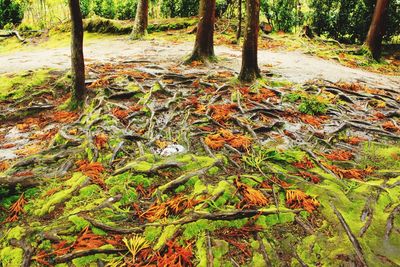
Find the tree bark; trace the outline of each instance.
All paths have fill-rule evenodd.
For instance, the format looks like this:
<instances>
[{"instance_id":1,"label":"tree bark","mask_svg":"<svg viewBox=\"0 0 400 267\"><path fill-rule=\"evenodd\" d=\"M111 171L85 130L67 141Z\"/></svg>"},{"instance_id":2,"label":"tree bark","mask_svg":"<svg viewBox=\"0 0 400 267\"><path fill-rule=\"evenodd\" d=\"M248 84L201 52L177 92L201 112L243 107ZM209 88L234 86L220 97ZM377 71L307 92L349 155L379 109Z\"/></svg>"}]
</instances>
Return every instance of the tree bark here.
<instances>
[{"instance_id":1,"label":"tree bark","mask_svg":"<svg viewBox=\"0 0 400 267\"><path fill-rule=\"evenodd\" d=\"M69 0L69 6L70 10L72 27L71 32L71 58L72 80L72 91L71 102L73 106L80 105L83 101L86 93L85 82L85 70L83 50L83 28L82 17L80 9L79 0Z\"/></svg>"},{"instance_id":2,"label":"tree bark","mask_svg":"<svg viewBox=\"0 0 400 267\"><path fill-rule=\"evenodd\" d=\"M238 42L241 36L242 20L242 0L238 0L238 23L236 35L236 39Z\"/></svg>"},{"instance_id":3,"label":"tree bark","mask_svg":"<svg viewBox=\"0 0 400 267\"><path fill-rule=\"evenodd\" d=\"M200 19L197 27L197 31L195 44L193 52L188 62L199 60L203 61L211 58L215 56L214 51L214 43L213 39L214 35L215 15L216 11L216 0L201 0L200 5L199 11Z\"/></svg>"},{"instance_id":4,"label":"tree bark","mask_svg":"<svg viewBox=\"0 0 400 267\"><path fill-rule=\"evenodd\" d=\"M369 30L367 38L366 43L374 59L379 60L381 53L382 40L384 33L385 29L385 25L387 13L389 2L389 0L377 0L373 17Z\"/></svg>"},{"instance_id":5,"label":"tree bark","mask_svg":"<svg viewBox=\"0 0 400 267\"><path fill-rule=\"evenodd\" d=\"M261 77L260 72L258 65L257 54L258 44L259 22L260 4L260 0L246 0L246 24L244 36L244 40L242 54L242 64L241 71L239 75L239 80L243 82L251 82L256 79Z\"/></svg>"},{"instance_id":6,"label":"tree bark","mask_svg":"<svg viewBox=\"0 0 400 267\"><path fill-rule=\"evenodd\" d=\"M148 18L149 0L139 0L138 3L133 29L131 35L131 39L139 39L143 37L146 34L148 25Z\"/></svg>"}]
</instances>

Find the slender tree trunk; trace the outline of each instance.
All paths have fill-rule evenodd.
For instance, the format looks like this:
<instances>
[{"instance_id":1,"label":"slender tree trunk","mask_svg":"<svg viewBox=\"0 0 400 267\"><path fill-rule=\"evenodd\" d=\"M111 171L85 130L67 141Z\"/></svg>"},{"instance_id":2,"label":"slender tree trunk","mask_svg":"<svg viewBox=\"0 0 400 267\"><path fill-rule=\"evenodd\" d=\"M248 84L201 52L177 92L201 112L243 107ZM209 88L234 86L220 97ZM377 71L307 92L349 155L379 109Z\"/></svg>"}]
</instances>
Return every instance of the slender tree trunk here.
<instances>
[{"instance_id":1,"label":"slender tree trunk","mask_svg":"<svg viewBox=\"0 0 400 267\"><path fill-rule=\"evenodd\" d=\"M246 29L244 35L244 40L242 54L242 64L241 71L239 75L239 80L243 82L251 82L256 79L261 77L260 72L258 65L257 55L258 45L259 22L260 4L260 0L246 0Z\"/></svg>"},{"instance_id":2,"label":"slender tree trunk","mask_svg":"<svg viewBox=\"0 0 400 267\"><path fill-rule=\"evenodd\" d=\"M368 47L371 52L374 59L379 60L381 53L382 39L384 34L385 28L386 17L389 4L389 0L377 0L374 13L367 37L366 43Z\"/></svg>"},{"instance_id":3,"label":"slender tree trunk","mask_svg":"<svg viewBox=\"0 0 400 267\"><path fill-rule=\"evenodd\" d=\"M146 34L148 25L148 16L149 4L149 0L139 0L138 3L133 29L131 35L131 39L139 39L143 37Z\"/></svg>"},{"instance_id":4,"label":"slender tree trunk","mask_svg":"<svg viewBox=\"0 0 400 267\"><path fill-rule=\"evenodd\" d=\"M75 106L82 103L84 99L86 93L85 82L85 68L83 50L83 28L82 17L80 9L79 0L69 0L69 6L70 10L72 27L71 32L71 58L72 80L72 91L71 102L73 106Z\"/></svg>"},{"instance_id":5,"label":"slender tree trunk","mask_svg":"<svg viewBox=\"0 0 400 267\"><path fill-rule=\"evenodd\" d=\"M242 20L242 0L238 0L238 23L236 35L236 39L238 42L241 36Z\"/></svg>"},{"instance_id":6,"label":"slender tree trunk","mask_svg":"<svg viewBox=\"0 0 400 267\"><path fill-rule=\"evenodd\" d=\"M200 6L199 11L200 19L197 27L197 31L195 44L194 49L192 55L187 62L198 60L206 60L214 57L214 43L213 39L214 35L215 15L216 11L216 0L200 0Z\"/></svg>"}]
</instances>

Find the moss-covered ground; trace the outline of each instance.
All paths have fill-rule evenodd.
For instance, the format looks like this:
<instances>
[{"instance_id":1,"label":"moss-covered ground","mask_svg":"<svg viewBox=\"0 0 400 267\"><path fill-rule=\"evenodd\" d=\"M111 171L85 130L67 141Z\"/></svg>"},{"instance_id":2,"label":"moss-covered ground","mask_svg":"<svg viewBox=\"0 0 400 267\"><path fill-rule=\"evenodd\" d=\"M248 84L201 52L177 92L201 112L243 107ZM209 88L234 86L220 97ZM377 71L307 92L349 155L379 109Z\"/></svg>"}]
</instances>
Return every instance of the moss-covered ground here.
<instances>
[{"instance_id":1,"label":"moss-covered ground","mask_svg":"<svg viewBox=\"0 0 400 267\"><path fill-rule=\"evenodd\" d=\"M151 62L131 63L113 62L88 64L87 73L89 93L84 108L76 111L62 110L63 102L68 98L69 82L68 73L43 70L0 77L0 104L3 111L20 112L11 120L4 115L0 128L0 258L1 266L160 266L400 266L400 113L400 93L358 84L334 84L323 81L295 84L270 77L248 85L238 83L233 72L227 68L207 65L195 62L191 65Z\"/></svg>"}]
</instances>

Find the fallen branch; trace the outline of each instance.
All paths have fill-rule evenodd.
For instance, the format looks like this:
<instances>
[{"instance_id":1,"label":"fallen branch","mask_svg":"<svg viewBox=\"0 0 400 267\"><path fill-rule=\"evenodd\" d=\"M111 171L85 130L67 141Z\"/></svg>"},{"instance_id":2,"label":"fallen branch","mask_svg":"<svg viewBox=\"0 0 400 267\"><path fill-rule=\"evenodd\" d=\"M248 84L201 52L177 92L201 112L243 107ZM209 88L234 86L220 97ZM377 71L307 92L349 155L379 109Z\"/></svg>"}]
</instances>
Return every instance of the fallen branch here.
<instances>
[{"instance_id":1,"label":"fallen branch","mask_svg":"<svg viewBox=\"0 0 400 267\"><path fill-rule=\"evenodd\" d=\"M108 232L111 232L121 234L126 234L139 233L143 232L143 229L137 228L132 228L126 229L128 228L123 228L113 227L97 221L87 216L81 215L79 216L91 223L93 226Z\"/></svg>"},{"instance_id":2,"label":"fallen branch","mask_svg":"<svg viewBox=\"0 0 400 267\"><path fill-rule=\"evenodd\" d=\"M219 161L215 160L213 164L210 166L203 168L199 170L184 174L173 180L163 185L158 187L154 194L162 194L171 190L172 190L185 183L191 178L195 176L200 176L204 175L207 171L216 165Z\"/></svg>"},{"instance_id":3,"label":"fallen branch","mask_svg":"<svg viewBox=\"0 0 400 267\"><path fill-rule=\"evenodd\" d=\"M345 231L348 237L354 248L358 259L362 265L363 266L368 266L366 263L362 250L362 248L360 244L357 239L351 231L350 227L349 226L346 222L344 218L341 213L337 210L333 203L331 203L331 206L334 212Z\"/></svg>"},{"instance_id":4,"label":"fallen branch","mask_svg":"<svg viewBox=\"0 0 400 267\"><path fill-rule=\"evenodd\" d=\"M389 216L387 220L385 234L385 239L388 239L392 231L395 217L400 213L400 204L399 203L393 210Z\"/></svg>"},{"instance_id":5,"label":"fallen branch","mask_svg":"<svg viewBox=\"0 0 400 267\"><path fill-rule=\"evenodd\" d=\"M123 249L92 249L80 251L78 251L59 256L55 258L55 263L59 264L60 263L64 263L72 261L74 259L82 257L87 256L98 254L114 254L123 253L129 251L125 248Z\"/></svg>"},{"instance_id":6,"label":"fallen branch","mask_svg":"<svg viewBox=\"0 0 400 267\"><path fill-rule=\"evenodd\" d=\"M135 169L136 165L133 163L138 163L136 162L132 163L134 164L129 164L129 163L125 166L121 168L116 170L113 174L113 176L129 171L133 169L134 169L133 172L136 173L151 174L155 173L160 170L168 168L181 168L184 164L180 162L170 161L172 162L167 162L159 164L154 164L150 169L146 170L137 170Z\"/></svg>"},{"instance_id":7,"label":"fallen branch","mask_svg":"<svg viewBox=\"0 0 400 267\"><path fill-rule=\"evenodd\" d=\"M267 267L271 267L272 265L268 255L265 248L263 241L260 236L258 232L255 233L256 238L259 243L261 252L263 256L264 260L265 263Z\"/></svg>"}]
</instances>

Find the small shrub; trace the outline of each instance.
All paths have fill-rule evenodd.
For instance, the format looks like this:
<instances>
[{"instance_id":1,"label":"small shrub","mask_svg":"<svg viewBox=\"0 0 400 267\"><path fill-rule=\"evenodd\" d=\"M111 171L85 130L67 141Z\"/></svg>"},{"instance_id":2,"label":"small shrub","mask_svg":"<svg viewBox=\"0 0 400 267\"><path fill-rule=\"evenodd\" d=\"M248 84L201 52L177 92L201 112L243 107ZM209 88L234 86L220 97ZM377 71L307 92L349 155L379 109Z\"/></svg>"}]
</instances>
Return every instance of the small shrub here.
<instances>
[{"instance_id":1,"label":"small shrub","mask_svg":"<svg viewBox=\"0 0 400 267\"><path fill-rule=\"evenodd\" d=\"M308 114L311 115L316 115L325 114L327 111L328 105L320 101L317 97L311 97L309 98L303 98L301 103L298 107L298 110L302 113Z\"/></svg>"}]
</instances>

